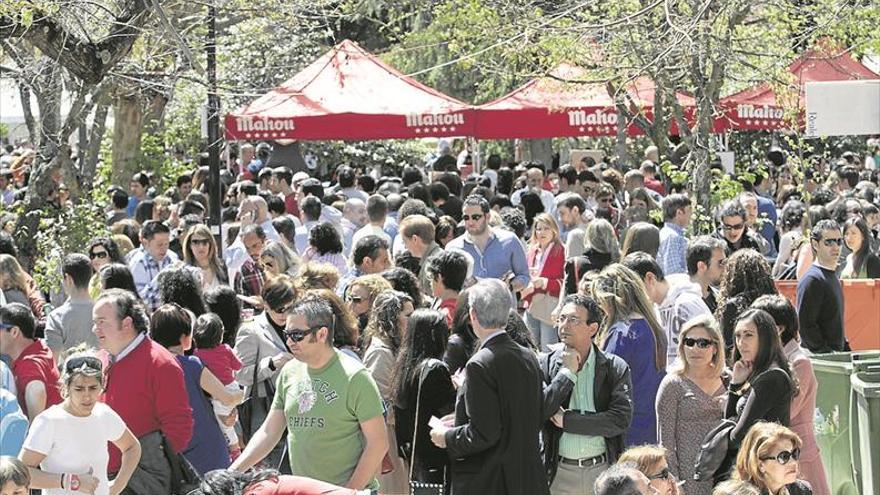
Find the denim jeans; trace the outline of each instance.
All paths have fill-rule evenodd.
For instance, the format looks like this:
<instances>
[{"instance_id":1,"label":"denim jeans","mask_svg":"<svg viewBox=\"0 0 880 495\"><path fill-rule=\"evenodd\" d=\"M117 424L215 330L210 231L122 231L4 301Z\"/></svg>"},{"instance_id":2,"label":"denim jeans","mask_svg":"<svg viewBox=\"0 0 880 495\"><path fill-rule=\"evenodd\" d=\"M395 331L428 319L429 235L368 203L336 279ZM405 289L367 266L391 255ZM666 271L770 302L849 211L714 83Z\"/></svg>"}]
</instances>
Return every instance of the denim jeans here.
<instances>
[{"instance_id":1,"label":"denim jeans","mask_svg":"<svg viewBox=\"0 0 880 495\"><path fill-rule=\"evenodd\" d=\"M525 313L525 322L532 334L535 344L539 346L539 350L544 352L549 350L549 346L559 342L557 330L553 325L544 322L534 317L527 311Z\"/></svg>"}]
</instances>

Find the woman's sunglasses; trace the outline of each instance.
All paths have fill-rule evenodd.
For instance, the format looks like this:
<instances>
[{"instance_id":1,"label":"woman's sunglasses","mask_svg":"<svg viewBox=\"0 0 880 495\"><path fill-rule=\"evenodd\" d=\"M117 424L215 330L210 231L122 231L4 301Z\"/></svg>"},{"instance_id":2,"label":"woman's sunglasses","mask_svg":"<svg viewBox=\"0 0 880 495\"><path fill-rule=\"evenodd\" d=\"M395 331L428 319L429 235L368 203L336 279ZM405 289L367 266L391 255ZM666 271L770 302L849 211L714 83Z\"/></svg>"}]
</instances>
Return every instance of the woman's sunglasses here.
<instances>
[{"instance_id":1,"label":"woman's sunglasses","mask_svg":"<svg viewBox=\"0 0 880 495\"><path fill-rule=\"evenodd\" d=\"M684 338L683 341L685 346L690 348L697 347L701 349L706 349L710 347L715 343L714 340L702 338Z\"/></svg>"},{"instance_id":2,"label":"woman's sunglasses","mask_svg":"<svg viewBox=\"0 0 880 495\"><path fill-rule=\"evenodd\" d=\"M99 359L93 356L76 356L68 359L65 363L65 373L70 374L82 370L85 368L100 372L103 370L103 364Z\"/></svg>"},{"instance_id":3,"label":"woman's sunglasses","mask_svg":"<svg viewBox=\"0 0 880 495\"><path fill-rule=\"evenodd\" d=\"M100 259L104 259L108 257L108 252L104 251L100 251L98 252L90 252L89 255L90 259L94 259L98 258Z\"/></svg>"},{"instance_id":4,"label":"woman's sunglasses","mask_svg":"<svg viewBox=\"0 0 880 495\"><path fill-rule=\"evenodd\" d=\"M658 473L654 475L648 477L649 480L665 480L670 478L672 474L668 467L666 467Z\"/></svg>"},{"instance_id":5,"label":"woman's sunglasses","mask_svg":"<svg viewBox=\"0 0 880 495\"><path fill-rule=\"evenodd\" d=\"M190 244L194 246L206 246L210 245L210 240L208 239L190 239Z\"/></svg>"},{"instance_id":6,"label":"woman's sunglasses","mask_svg":"<svg viewBox=\"0 0 880 495\"><path fill-rule=\"evenodd\" d=\"M782 451L778 453L775 457L764 457L760 459L764 461L769 460L774 460L780 464L780 465L784 465L791 461L791 460L798 461L801 453L800 448L795 448L791 451Z\"/></svg>"}]
</instances>

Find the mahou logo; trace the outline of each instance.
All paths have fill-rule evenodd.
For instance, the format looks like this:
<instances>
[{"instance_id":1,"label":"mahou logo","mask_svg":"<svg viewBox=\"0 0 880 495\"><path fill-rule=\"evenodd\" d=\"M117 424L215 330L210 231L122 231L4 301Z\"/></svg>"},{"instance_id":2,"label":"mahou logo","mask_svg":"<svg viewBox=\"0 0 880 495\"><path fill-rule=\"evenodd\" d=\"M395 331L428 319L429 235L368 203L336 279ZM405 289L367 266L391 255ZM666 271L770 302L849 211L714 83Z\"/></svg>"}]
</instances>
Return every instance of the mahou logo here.
<instances>
[{"instance_id":1,"label":"mahou logo","mask_svg":"<svg viewBox=\"0 0 880 495\"><path fill-rule=\"evenodd\" d=\"M253 132L274 132L291 131L295 129L294 119L290 118L282 119L257 118L245 116L235 118L236 126L238 132L252 133Z\"/></svg>"},{"instance_id":2,"label":"mahou logo","mask_svg":"<svg viewBox=\"0 0 880 495\"><path fill-rule=\"evenodd\" d=\"M573 110L567 112L570 126L576 127L581 126L609 126L616 125L618 121L618 117L617 113L605 113L602 109L598 109L591 112L584 110Z\"/></svg>"},{"instance_id":3,"label":"mahou logo","mask_svg":"<svg viewBox=\"0 0 880 495\"><path fill-rule=\"evenodd\" d=\"M448 126L464 125L464 115L460 113L452 113L450 114L410 114L406 115L406 127Z\"/></svg>"},{"instance_id":4,"label":"mahou logo","mask_svg":"<svg viewBox=\"0 0 880 495\"><path fill-rule=\"evenodd\" d=\"M741 104L737 106L737 117L745 119L767 119L782 120L784 116L784 111L779 108L774 108L766 105L758 107L748 104Z\"/></svg>"}]
</instances>

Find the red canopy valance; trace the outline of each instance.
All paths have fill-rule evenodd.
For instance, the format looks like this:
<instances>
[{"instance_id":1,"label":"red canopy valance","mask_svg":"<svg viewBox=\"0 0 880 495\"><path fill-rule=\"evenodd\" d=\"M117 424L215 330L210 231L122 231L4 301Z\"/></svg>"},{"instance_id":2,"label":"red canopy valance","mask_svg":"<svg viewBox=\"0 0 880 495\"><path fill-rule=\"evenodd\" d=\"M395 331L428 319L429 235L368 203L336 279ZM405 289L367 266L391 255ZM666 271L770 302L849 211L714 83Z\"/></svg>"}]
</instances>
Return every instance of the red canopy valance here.
<instances>
[{"instance_id":1,"label":"red canopy valance","mask_svg":"<svg viewBox=\"0 0 880 495\"><path fill-rule=\"evenodd\" d=\"M716 129L725 130L770 130L784 127L784 108L796 104L801 116L805 110L805 83L810 82L858 80L863 79L879 79L880 75L875 73L851 57L849 53L829 50L822 52L809 50L790 64L788 70L794 76L790 95L778 96L769 83L763 83L723 98L719 104L724 114L716 123ZM784 101L786 97L798 100L794 101Z\"/></svg>"},{"instance_id":2,"label":"red canopy valance","mask_svg":"<svg viewBox=\"0 0 880 495\"><path fill-rule=\"evenodd\" d=\"M353 42L345 40L277 88L227 115L225 119L226 137L232 139L360 140L473 135L473 110L471 106L428 87L392 68Z\"/></svg>"}]
</instances>

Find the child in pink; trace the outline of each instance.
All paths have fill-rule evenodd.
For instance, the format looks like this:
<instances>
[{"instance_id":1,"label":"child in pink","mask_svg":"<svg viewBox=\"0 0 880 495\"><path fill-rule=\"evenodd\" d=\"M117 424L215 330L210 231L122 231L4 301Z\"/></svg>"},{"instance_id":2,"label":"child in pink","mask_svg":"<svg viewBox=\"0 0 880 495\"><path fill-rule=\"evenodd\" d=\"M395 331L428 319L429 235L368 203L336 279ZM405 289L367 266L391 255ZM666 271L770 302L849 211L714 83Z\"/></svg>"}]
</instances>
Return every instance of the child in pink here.
<instances>
[{"instance_id":1,"label":"child in pink","mask_svg":"<svg viewBox=\"0 0 880 495\"><path fill-rule=\"evenodd\" d=\"M242 368L242 364L232 348L222 343L224 331L224 327L220 317L213 313L206 313L198 318L194 327L193 338L195 345L194 355L217 377L229 392L237 392L241 389L233 374ZM232 411L232 407L223 405L219 400L212 399L214 411L221 429L226 437L231 452L234 456L240 451L239 442L234 427L230 427L223 424L219 417L229 415Z\"/></svg>"}]
</instances>

